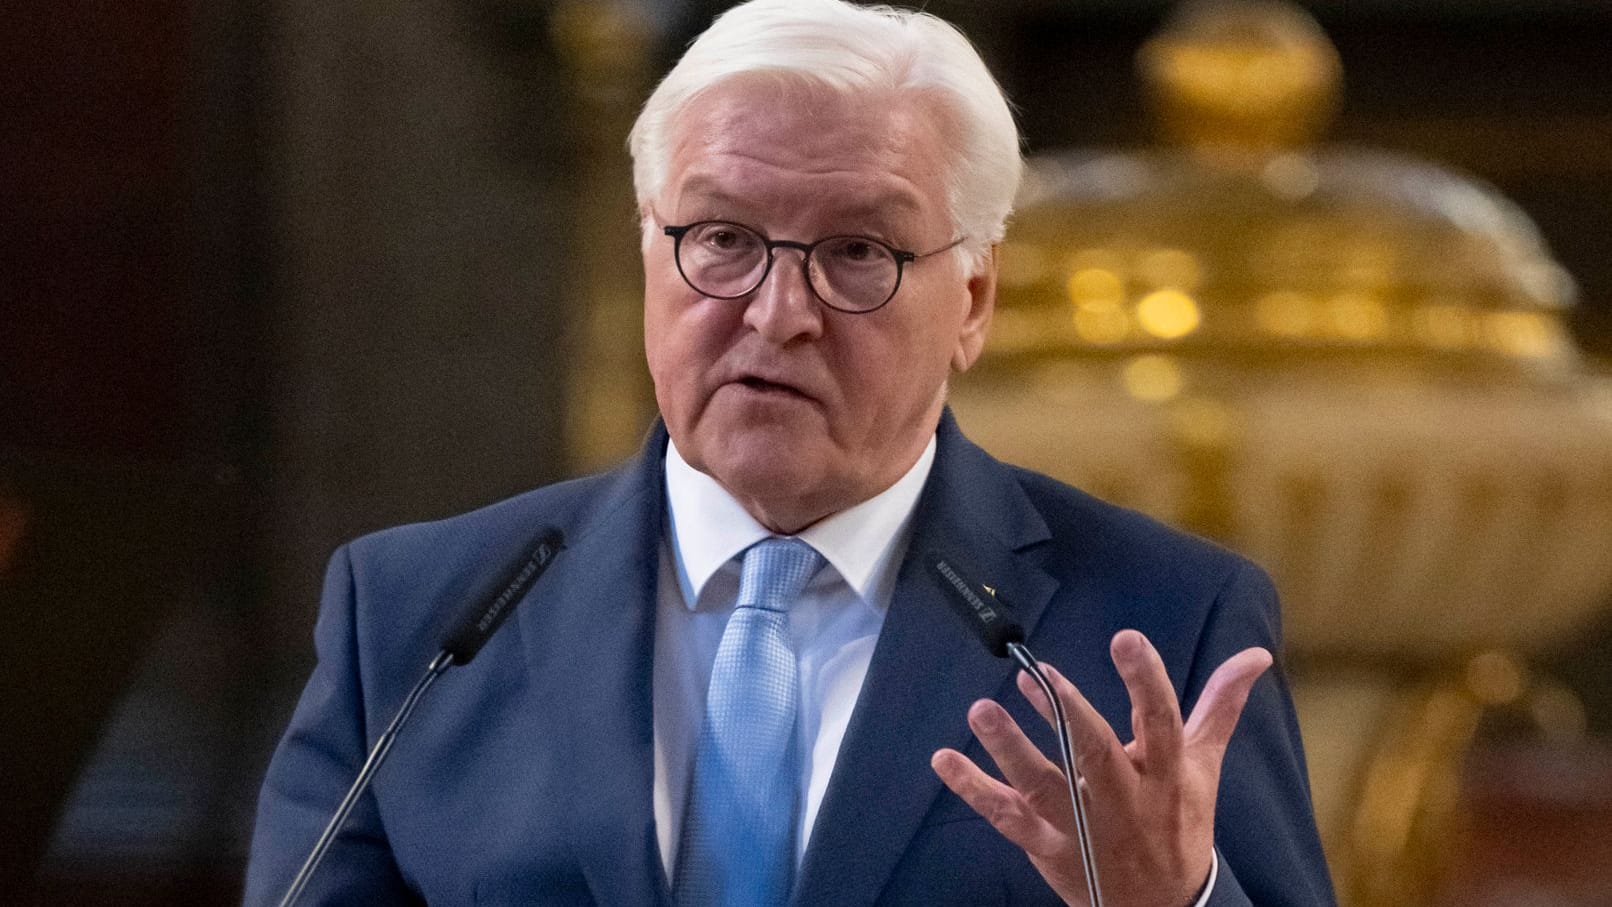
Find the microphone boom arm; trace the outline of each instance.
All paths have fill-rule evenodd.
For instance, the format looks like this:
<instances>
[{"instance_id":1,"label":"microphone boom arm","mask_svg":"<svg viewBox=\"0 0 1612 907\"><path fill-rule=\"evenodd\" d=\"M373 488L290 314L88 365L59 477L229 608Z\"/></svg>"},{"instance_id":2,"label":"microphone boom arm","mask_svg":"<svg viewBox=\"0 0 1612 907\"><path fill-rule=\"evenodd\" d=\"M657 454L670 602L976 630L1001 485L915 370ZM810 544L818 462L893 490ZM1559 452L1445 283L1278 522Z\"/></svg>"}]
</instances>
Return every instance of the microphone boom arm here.
<instances>
[{"instance_id":1,"label":"microphone boom arm","mask_svg":"<svg viewBox=\"0 0 1612 907\"><path fill-rule=\"evenodd\" d=\"M461 613L444 640L440 651L429 663L426 671L410 691L390 723L376 741L355 780L292 881L278 907L293 907L302 894L314 872L334 842L346 820L388 754L400 731L427 690L448 668L469 663L565 547L563 535L556 527L544 527L527 555L501 583L492 587L501 590L494 596L476 596L471 599L472 607Z\"/></svg>"},{"instance_id":2,"label":"microphone boom arm","mask_svg":"<svg viewBox=\"0 0 1612 907\"><path fill-rule=\"evenodd\" d=\"M1063 769L1074 814L1078 844L1082 860L1090 907L1102 907L1098 873L1092 846L1084 792L1078 772L1065 712L1059 699L1034 656L1022 642L1008 642L1007 647L1009 656L1034 679L1047 698L1053 715Z\"/></svg>"},{"instance_id":3,"label":"microphone boom arm","mask_svg":"<svg viewBox=\"0 0 1612 907\"><path fill-rule=\"evenodd\" d=\"M454 664L453 656L445 650L438 653L429 664L427 671L413 687L389 725L379 737L351 787L328 823L280 902L278 907L293 907L340 831L348 816L368 786L374 774L386 757L402 727L407 721L423 694L441 674Z\"/></svg>"}]
</instances>

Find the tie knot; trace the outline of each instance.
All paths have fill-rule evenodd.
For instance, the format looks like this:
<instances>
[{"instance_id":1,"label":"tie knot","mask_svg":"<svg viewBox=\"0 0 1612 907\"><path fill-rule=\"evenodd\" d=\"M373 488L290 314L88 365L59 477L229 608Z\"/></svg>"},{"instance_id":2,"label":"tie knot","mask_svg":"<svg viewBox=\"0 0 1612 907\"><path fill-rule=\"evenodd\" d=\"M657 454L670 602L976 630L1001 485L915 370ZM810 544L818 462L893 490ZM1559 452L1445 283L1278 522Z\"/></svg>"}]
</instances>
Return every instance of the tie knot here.
<instances>
[{"instance_id":1,"label":"tie knot","mask_svg":"<svg viewBox=\"0 0 1612 907\"><path fill-rule=\"evenodd\" d=\"M788 611L812 577L824 563L822 556L806 542L793 538L770 538L752 546L743 554L742 571L737 607L750 607L783 612Z\"/></svg>"}]
</instances>

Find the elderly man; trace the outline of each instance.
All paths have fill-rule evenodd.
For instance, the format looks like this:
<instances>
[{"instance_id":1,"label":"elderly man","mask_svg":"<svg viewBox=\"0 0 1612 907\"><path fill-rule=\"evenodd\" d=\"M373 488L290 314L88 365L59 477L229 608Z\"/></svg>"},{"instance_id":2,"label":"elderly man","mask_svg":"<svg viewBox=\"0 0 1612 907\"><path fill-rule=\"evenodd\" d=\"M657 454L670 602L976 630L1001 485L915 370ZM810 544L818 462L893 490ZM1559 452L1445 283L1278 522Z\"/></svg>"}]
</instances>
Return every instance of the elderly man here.
<instances>
[{"instance_id":1,"label":"elderly man","mask_svg":"<svg viewBox=\"0 0 1612 907\"><path fill-rule=\"evenodd\" d=\"M632 135L645 275L645 348L662 418L638 458L614 473L545 488L455 519L391 530L353 542L334 555L316 635L320 661L264 784L247 893L253 904L276 898L435 645L460 596L508 562L540 524L558 524L570 547L477 660L437 685L309 888L320 903L717 905L1084 904L1086 891L1064 776L1043 754L1048 702L971 637L922 567L921 551L956 551L1014 606L1067 709L1089 796L1095 857L1108 907L1331 904L1290 703L1268 653L1279 646L1275 597L1260 571L1231 555L1035 474L1001 465L963 438L944 406L948 376L977 360L993 313L996 253L1020 174L1018 137L1002 94L965 38L934 17L825 0L754 0L727 13L694 43L646 104Z\"/></svg>"}]
</instances>

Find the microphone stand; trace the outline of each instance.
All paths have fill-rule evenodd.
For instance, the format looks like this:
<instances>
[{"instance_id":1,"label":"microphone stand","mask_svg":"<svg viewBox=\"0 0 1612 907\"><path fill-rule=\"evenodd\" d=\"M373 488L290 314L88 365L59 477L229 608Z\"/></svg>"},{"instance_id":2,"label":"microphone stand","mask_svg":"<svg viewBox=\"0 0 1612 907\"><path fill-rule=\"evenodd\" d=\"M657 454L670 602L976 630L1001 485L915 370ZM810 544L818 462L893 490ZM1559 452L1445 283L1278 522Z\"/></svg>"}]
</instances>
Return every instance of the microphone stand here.
<instances>
[{"instance_id":1,"label":"microphone stand","mask_svg":"<svg viewBox=\"0 0 1612 907\"><path fill-rule=\"evenodd\" d=\"M1062 764L1074 813L1077 839L1082 860L1090 907L1102 907L1098 873L1090 837L1090 826L1086 810L1084 793L1081 787L1065 713L1062 704L1033 654L1020 642L1008 642L1006 646L1009 656L1034 679L1045 695L1052 709Z\"/></svg>"},{"instance_id":2,"label":"microphone stand","mask_svg":"<svg viewBox=\"0 0 1612 907\"><path fill-rule=\"evenodd\" d=\"M444 648L430 663L427 671L411 690L385 731L380 735L355 780L296 875L286 893L279 903L279 907L293 907L335 839L345 821L389 752L401 728L405 724L424 693L441 674L454 664L454 657Z\"/></svg>"},{"instance_id":3,"label":"microphone stand","mask_svg":"<svg viewBox=\"0 0 1612 907\"><path fill-rule=\"evenodd\" d=\"M279 903L279 907L293 907L302 894L314 872L330 848L348 817L392 747L401 729L426 691L451 666L468 664L565 547L562 533L555 527L543 527L525 559L517 562L501 583L490 588L501 589L496 596L476 596L471 598L471 607L462 612L446 637L441 650L430 662L425 673L410 691L390 723L376 741L359 773Z\"/></svg>"}]
</instances>

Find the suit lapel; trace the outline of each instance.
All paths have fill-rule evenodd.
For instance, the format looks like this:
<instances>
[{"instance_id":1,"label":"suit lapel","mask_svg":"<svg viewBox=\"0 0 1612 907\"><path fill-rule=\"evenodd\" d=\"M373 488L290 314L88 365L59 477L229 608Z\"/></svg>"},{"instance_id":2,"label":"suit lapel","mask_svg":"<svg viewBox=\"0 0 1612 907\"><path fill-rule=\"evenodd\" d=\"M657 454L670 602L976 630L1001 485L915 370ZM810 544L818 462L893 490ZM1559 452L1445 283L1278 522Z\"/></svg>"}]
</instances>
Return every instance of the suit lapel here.
<instances>
[{"instance_id":1,"label":"suit lapel","mask_svg":"<svg viewBox=\"0 0 1612 907\"><path fill-rule=\"evenodd\" d=\"M997 587L1027 631L1032 629L1058 584L1021 552L1050 535L1044 523L1008 470L962 437L948 413L941 420L935 465L915 514L911 541L900 570L896 590L816 822L795 895L796 904L864 905L875 901L942 786L928 764L938 747L963 748L971 738L964 716L972 701L995 694L1013 675L1011 663L992 657L942 597L922 558L930 550L941 551L969 567L973 580Z\"/></svg>"},{"instance_id":2,"label":"suit lapel","mask_svg":"<svg viewBox=\"0 0 1612 907\"><path fill-rule=\"evenodd\" d=\"M663 518L663 430L656 428L637 461L625 467L593 513L583 518L568 539L569 549L554 569L565 568L548 614L534 608L521 612L531 671L556 677L556 666L542 661L555 658L567 668L559 700L534 705L568 717L556 730L564 739L552 742L566 748L573 798L567 813L570 845L597 903L609 905L670 905L670 896L656 841L653 811L653 718L651 682L659 542Z\"/></svg>"}]
</instances>

